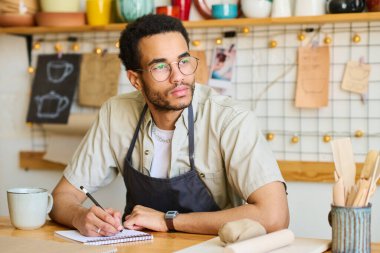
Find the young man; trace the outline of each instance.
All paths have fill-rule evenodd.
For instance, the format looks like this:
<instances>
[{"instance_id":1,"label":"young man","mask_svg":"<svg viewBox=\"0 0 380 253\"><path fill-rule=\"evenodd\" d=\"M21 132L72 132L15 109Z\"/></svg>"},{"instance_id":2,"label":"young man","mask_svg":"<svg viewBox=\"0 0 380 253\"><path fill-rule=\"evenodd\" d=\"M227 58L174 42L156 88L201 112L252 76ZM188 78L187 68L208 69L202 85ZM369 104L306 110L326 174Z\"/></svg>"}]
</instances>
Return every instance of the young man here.
<instances>
[{"instance_id":1,"label":"young man","mask_svg":"<svg viewBox=\"0 0 380 253\"><path fill-rule=\"evenodd\" d=\"M137 91L112 98L103 105L96 121L88 132L65 171L64 175L53 192L55 203L50 216L58 222L77 228L82 234L90 236L111 235L123 227L131 229L149 229L159 231L175 230L193 233L215 234L224 222L247 218L260 222L268 232L286 228L289 222L289 215L283 179L271 150L259 130L253 113L227 97L217 95L209 87L195 84L195 73L199 61L189 54L189 39L186 30L178 19L159 15L147 15L128 25L122 33L120 41L120 57L127 71L128 78ZM88 210L80 204L87 198L78 188L82 185L91 192L110 183L118 174L122 172L127 190L126 205L122 220L121 213L112 209L103 210L95 205ZM121 200L125 196L111 196Z\"/></svg>"}]
</instances>

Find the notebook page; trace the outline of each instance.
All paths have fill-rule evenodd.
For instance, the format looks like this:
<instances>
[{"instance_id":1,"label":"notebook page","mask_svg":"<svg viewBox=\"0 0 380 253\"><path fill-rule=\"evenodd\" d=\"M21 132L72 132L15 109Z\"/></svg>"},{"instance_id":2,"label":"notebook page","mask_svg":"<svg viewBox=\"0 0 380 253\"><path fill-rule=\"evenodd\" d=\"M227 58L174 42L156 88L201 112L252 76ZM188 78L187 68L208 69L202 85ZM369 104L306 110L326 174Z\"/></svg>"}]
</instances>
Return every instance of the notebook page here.
<instances>
[{"instance_id":1,"label":"notebook page","mask_svg":"<svg viewBox=\"0 0 380 253\"><path fill-rule=\"evenodd\" d=\"M138 241L147 240L152 240L154 236L148 233L139 231L124 229L123 231L118 233L113 236L90 237L85 236L80 234L77 230L71 230L55 231L55 234L64 238L90 245L98 245L118 243Z\"/></svg>"},{"instance_id":2,"label":"notebook page","mask_svg":"<svg viewBox=\"0 0 380 253\"><path fill-rule=\"evenodd\" d=\"M55 253L68 253L72 252L79 253L116 253L118 248L111 246L90 246L81 244L77 244L66 242L59 242L50 240L34 239L33 238L0 236L0 252L13 253L40 253L44 252Z\"/></svg>"}]
</instances>

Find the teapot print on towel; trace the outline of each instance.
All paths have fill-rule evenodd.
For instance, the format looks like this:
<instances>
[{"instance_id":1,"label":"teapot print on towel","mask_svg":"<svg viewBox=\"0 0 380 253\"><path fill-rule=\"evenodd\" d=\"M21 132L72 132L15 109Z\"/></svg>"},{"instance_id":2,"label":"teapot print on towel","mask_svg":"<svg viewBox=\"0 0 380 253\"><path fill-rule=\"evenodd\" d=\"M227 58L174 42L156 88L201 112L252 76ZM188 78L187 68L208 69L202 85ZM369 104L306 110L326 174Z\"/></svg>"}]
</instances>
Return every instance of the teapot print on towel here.
<instances>
[{"instance_id":1,"label":"teapot print on towel","mask_svg":"<svg viewBox=\"0 0 380 253\"><path fill-rule=\"evenodd\" d=\"M40 96L35 96L34 99L37 105L37 117L40 118L49 118L51 119L58 118L61 112L68 106L70 101L69 100L66 96L62 96L58 94L53 91L50 91L50 92L44 95Z\"/></svg>"}]
</instances>

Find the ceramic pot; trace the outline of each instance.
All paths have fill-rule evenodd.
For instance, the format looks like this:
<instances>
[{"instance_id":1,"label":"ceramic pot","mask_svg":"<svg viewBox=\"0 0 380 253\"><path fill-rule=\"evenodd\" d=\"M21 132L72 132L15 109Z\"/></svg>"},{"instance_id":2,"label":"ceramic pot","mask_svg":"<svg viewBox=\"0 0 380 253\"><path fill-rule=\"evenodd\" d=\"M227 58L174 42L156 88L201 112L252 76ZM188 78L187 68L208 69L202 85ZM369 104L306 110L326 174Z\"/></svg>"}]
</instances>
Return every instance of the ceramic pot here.
<instances>
[{"instance_id":1,"label":"ceramic pot","mask_svg":"<svg viewBox=\"0 0 380 253\"><path fill-rule=\"evenodd\" d=\"M152 0L143 0L145 1L137 0L117 0L116 2L119 15L122 20L126 22L134 21L136 19L144 15L151 13L153 13L154 9L154 1Z\"/></svg>"},{"instance_id":2,"label":"ceramic pot","mask_svg":"<svg viewBox=\"0 0 380 253\"><path fill-rule=\"evenodd\" d=\"M366 0L366 2L367 8L369 12L379 12L380 10L380 0Z\"/></svg>"},{"instance_id":3,"label":"ceramic pot","mask_svg":"<svg viewBox=\"0 0 380 253\"><path fill-rule=\"evenodd\" d=\"M326 6L327 12L332 14L335 13L352 13L363 12L363 11L365 7L365 0L328 0L326 4Z\"/></svg>"},{"instance_id":4,"label":"ceramic pot","mask_svg":"<svg viewBox=\"0 0 380 253\"><path fill-rule=\"evenodd\" d=\"M271 12L272 4L272 0L241 0L241 5L242 11L245 16L249 18L262 18L269 17Z\"/></svg>"}]
</instances>

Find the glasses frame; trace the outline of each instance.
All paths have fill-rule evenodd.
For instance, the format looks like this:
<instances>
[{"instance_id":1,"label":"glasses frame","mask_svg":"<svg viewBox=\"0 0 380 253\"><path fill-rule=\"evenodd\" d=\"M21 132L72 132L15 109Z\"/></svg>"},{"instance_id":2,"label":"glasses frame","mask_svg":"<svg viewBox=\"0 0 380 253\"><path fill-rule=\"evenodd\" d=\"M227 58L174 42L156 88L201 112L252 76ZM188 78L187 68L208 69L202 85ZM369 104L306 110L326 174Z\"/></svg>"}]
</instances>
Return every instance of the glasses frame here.
<instances>
[{"instance_id":1,"label":"glasses frame","mask_svg":"<svg viewBox=\"0 0 380 253\"><path fill-rule=\"evenodd\" d=\"M197 64L195 69L194 69L193 73L189 74L184 74L179 66L180 61L174 61L170 63L167 63L170 69L170 72L167 78L163 80L157 80L152 73L152 69L154 65L154 64L148 69L135 69L135 71L139 71L144 72L142 71L149 72L154 80L158 82L162 82L167 81L170 77L172 73L173 69L171 66L172 64L176 63L177 65L177 67L181 74L187 76L191 75L195 73L198 67L199 63L199 58L189 55L190 56L185 56L181 58L181 59L190 57L195 59Z\"/></svg>"}]
</instances>

